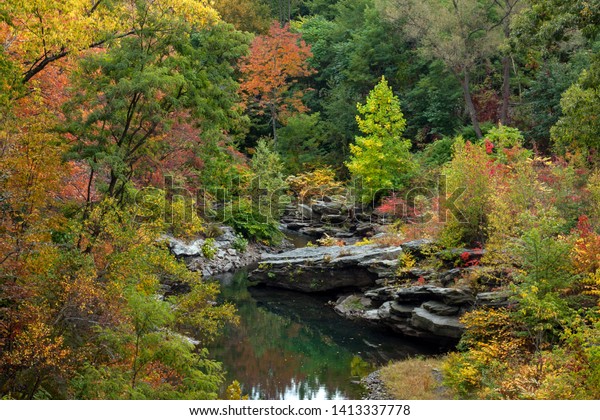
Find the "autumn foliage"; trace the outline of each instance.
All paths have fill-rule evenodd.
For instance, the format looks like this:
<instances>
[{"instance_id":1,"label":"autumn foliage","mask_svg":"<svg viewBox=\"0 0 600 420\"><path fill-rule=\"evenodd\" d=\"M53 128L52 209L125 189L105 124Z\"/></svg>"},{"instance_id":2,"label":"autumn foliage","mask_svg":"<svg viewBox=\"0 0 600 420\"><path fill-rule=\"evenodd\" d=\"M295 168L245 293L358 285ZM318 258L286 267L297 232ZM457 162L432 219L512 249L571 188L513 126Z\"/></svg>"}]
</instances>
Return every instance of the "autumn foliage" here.
<instances>
[{"instance_id":1,"label":"autumn foliage","mask_svg":"<svg viewBox=\"0 0 600 420\"><path fill-rule=\"evenodd\" d=\"M236 252L243 252L253 240L271 244L281 236L280 219L284 206L327 198L338 202L364 226L348 221L347 232L389 231L356 243L395 246L412 239L433 239L424 259L435 276L451 262L459 277L442 281L474 292L499 292L508 299L496 308L468 308L462 319L466 330L455 351L445 357L444 383L462 398L511 399L600 399L600 209L598 12L585 1L456 1L454 10L439 7L444 1L287 1L289 23L269 22L278 4L262 0L220 1L215 12L209 0L3 0L0 4L0 399L185 399L244 398L244 384L234 382L225 390L223 367L204 348L230 323L238 322L235 307L218 301L219 285L204 280L170 253L169 236L187 239L208 238L202 251L208 259L217 251L212 245L223 222L237 230ZM416 258L405 252L397 263L402 273L419 269ZM342 245L340 239L324 235L321 245ZM416 286L428 286L429 274L418 275ZM303 367L288 364L278 367L289 374ZM259 368L270 369L267 351ZM508 31L500 48L499 29ZM325 222L319 229L339 233ZM165 293L173 286L186 294ZM473 129L464 126L470 114ZM478 249L477 258L465 247Z\"/></svg>"},{"instance_id":2,"label":"autumn foliage","mask_svg":"<svg viewBox=\"0 0 600 420\"><path fill-rule=\"evenodd\" d=\"M164 170L192 177L202 164L197 147L205 130L224 140L229 125L212 117L209 125L198 122L207 115L189 101L194 85L180 73L185 69L169 65L186 54L189 61L199 50L191 45L190 32L204 36L214 45L238 35L221 26L208 34L208 25L214 23L216 12L201 2L186 0L144 2L70 2L7 1L0 6L1 65L0 138L0 398L28 399L41 398L216 398L223 377L219 364L211 360L203 348L226 323L236 321L232 305L214 305L219 287L203 282L172 256L162 238L165 233L183 236L202 233L203 219L189 214L183 200L171 200L172 218L163 217L170 200L166 192L152 186L149 173L165 160ZM222 87L209 99L214 101L210 108L235 124L236 85L228 59L220 57L204 68L207 73L220 66ZM163 282L176 279L191 290L185 297L163 297ZM193 330L201 344L197 349L182 333ZM229 59L232 63L238 58L234 49ZM178 127L169 138L167 127ZM207 94L194 98L207 101ZM201 83L208 87L208 75ZM227 104L227 94L235 99ZM216 96L223 100L219 109Z\"/></svg>"},{"instance_id":3,"label":"autumn foliage","mask_svg":"<svg viewBox=\"0 0 600 420\"><path fill-rule=\"evenodd\" d=\"M246 107L255 107L258 115L266 113L270 116L274 132L278 123L284 123L293 114L307 111L307 107L302 103L303 92L292 88L294 82L303 77L309 76L315 72L310 66L307 60L312 57L310 46L303 41L299 34L291 32L288 24L282 26L275 20L271 25L267 35L260 35L255 38L251 45L249 54L240 61L239 66L243 79L239 89Z\"/></svg>"}]
</instances>

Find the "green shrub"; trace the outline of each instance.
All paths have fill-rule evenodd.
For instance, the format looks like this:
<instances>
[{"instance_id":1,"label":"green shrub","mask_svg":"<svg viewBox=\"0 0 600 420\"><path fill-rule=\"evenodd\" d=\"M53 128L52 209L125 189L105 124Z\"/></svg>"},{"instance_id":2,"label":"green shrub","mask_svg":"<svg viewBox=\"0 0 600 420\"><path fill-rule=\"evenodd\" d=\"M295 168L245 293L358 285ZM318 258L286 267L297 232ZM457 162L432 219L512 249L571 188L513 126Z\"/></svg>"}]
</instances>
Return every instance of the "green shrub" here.
<instances>
[{"instance_id":1,"label":"green shrub","mask_svg":"<svg viewBox=\"0 0 600 420\"><path fill-rule=\"evenodd\" d=\"M455 140L453 137L445 137L429 144L424 148L420 155L421 161L426 167L438 167L452 160L452 150Z\"/></svg>"},{"instance_id":2,"label":"green shrub","mask_svg":"<svg viewBox=\"0 0 600 420\"><path fill-rule=\"evenodd\" d=\"M490 209L490 200L494 192L494 186L491 181L494 168L490 165L490 158L484 147L465 142L462 137L457 137L453 146L453 158L444 168L442 172L446 178L447 186L446 196L454 195L458 199L453 202L455 212L447 212L448 220L442 232L442 242L445 247L452 247L470 245L481 245L485 239L487 219ZM447 210L454 209L447 206Z\"/></svg>"},{"instance_id":3,"label":"green shrub","mask_svg":"<svg viewBox=\"0 0 600 420\"><path fill-rule=\"evenodd\" d=\"M279 224L278 220L264 215L259 211L258 207L254 206L249 198L241 198L225 207L223 218L224 222L232 227L246 238L252 240L273 243L279 242L283 238L283 234L279 231Z\"/></svg>"},{"instance_id":4,"label":"green shrub","mask_svg":"<svg viewBox=\"0 0 600 420\"><path fill-rule=\"evenodd\" d=\"M196 206L194 200L186 200L179 196L175 196L169 199L165 191L157 188L146 188L134 192L135 216L138 222L152 223L157 227L170 232L173 236L183 238L191 238L203 232L203 220L195 211Z\"/></svg>"},{"instance_id":5,"label":"green shrub","mask_svg":"<svg viewBox=\"0 0 600 420\"><path fill-rule=\"evenodd\" d=\"M217 248L215 244L215 239L213 238L207 238L202 246L202 252L205 258L211 260L215 257L217 250Z\"/></svg>"},{"instance_id":6,"label":"green shrub","mask_svg":"<svg viewBox=\"0 0 600 420\"><path fill-rule=\"evenodd\" d=\"M503 148L511 148L517 146L519 147L523 145L524 138L521 132L516 128L500 125L490 129L485 136L485 138L492 142L496 148L500 149Z\"/></svg>"},{"instance_id":7,"label":"green shrub","mask_svg":"<svg viewBox=\"0 0 600 420\"><path fill-rule=\"evenodd\" d=\"M283 165L281 158L277 152L273 150L273 146L268 139L259 139L256 151L251 161L251 166L253 173L253 177L250 183L249 192L255 205L265 218L278 220L281 213L281 203L286 197L286 193L288 186L282 175L283 169Z\"/></svg>"},{"instance_id":8,"label":"green shrub","mask_svg":"<svg viewBox=\"0 0 600 420\"><path fill-rule=\"evenodd\" d=\"M464 126L460 128L457 132L457 136L473 141L477 141L478 139L474 129L472 125L467 125L469 126ZM488 121L487 121L480 124L480 128L482 132L484 137L485 137L488 132L494 127L494 124Z\"/></svg>"},{"instance_id":9,"label":"green shrub","mask_svg":"<svg viewBox=\"0 0 600 420\"><path fill-rule=\"evenodd\" d=\"M236 234L236 237L232 244L233 248L242 253L246 251L248 246L248 240L243 237L243 235L239 234Z\"/></svg>"}]
</instances>

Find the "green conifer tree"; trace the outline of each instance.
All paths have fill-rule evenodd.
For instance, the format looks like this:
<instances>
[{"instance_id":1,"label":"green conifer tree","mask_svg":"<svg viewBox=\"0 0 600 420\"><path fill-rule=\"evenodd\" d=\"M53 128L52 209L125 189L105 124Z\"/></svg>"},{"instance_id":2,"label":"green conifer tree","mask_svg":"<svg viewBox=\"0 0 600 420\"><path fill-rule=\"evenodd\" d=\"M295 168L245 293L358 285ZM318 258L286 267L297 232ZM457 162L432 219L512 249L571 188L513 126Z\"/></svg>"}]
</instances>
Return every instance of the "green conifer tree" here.
<instances>
[{"instance_id":1,"label":"green conifer tree","mask_svg":"<svg viewBox=\"0 0 600 420\"><path fill-rule=\"evenodd\" d=\"M350 144L351 158L346 164L360 188L360 197L363 203L368 203L378 198L385 191L402 187L414 167L410 152L411 141L401 138L406 126L406 121L401 110L399 100L394 94L383 76L380 82L368 95L366 104L356 104L359 114L356 118L360 130L365 136L357 136L354 144Z\"/></svg>"}]
</instances>

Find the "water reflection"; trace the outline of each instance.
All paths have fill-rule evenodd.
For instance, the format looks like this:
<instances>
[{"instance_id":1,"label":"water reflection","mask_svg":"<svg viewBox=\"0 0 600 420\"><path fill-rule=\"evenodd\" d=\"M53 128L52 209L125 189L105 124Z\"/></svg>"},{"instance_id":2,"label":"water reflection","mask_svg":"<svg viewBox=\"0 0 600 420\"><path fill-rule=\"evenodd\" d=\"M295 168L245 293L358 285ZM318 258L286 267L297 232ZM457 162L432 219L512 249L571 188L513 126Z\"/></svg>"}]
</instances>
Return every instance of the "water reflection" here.
<instances>
[{"instance_id":1,"label":"water reflection","mask_svg":"<svg viewBox=\"0 0 600 420\"><path fill-rule=\"evenodd\" d=\"M434 349L409 343L389 335L341 318L326 303L326 299L299 293L268 288L247 288L247 273L239 272L234 275L222 277L222 299L236 304L241 320L240 325L229 329L210 349L212 357L223 362L227 373L227 384L236 379L242 386L242 391L252 399L359 399L362 392L358 380L390 359L401 359L410 355L434 353Z\"/></svg>"}]
</instances>

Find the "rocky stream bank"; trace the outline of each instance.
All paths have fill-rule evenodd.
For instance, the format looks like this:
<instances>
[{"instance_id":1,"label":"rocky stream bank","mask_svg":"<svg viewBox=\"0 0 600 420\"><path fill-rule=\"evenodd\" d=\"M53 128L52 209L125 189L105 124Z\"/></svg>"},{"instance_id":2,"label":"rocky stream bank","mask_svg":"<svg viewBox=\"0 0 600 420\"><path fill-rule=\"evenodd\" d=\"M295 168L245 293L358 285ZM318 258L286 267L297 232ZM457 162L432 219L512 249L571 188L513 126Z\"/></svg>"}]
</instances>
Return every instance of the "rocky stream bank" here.
<instances>
[{"instance_id":1,"label":"rocky stream bank","mask_svg":"<svg viewBox=\"0 0 600 420\"><path fill-rule=\"evenodd\" d=\"M364 213L341 202L327 198L308 204L288 206L282 220L282 228L317 240L321 237L337 238L334 246L294 248L287 240L277 248L251 242L241 250L233 228L223 226L220 235L212 239L198 239L188 242L168 237L171 252L186 263L191 270L200 272L206 277L221 273L231 272L258 262L258 266L250 275L251 280L269 286L310 293L329 293L338 296L330 302L336 312L343 317L384 327L401 335L432 341L444 346L456 343L465 329L459 319L464 313L478 307L500 307L508 305L508 294L504 291L493 291L497 281L504 273L494 273L478 263L485 252L480 249L461 249L441 250L432 241L423 239L401 243L397 246L367 245L347 245L365 237L375 238L385 235L381 215ZM213 250L207 255L206 246ZM407 266L406 259L412 261ZM178 285L170 285L174 290Z\"/></svg>"},{"instance_id":2,"label":"rocky stream bank","mask_svg":"<svg viewBox=\"0 0 600 420\"><path fill-rule=\"evenodd\" d=\"M464 330L459 317L466 312L481 306L499 307L508 305L508 295L502 291L490 291L501 274L492 272L478 263L484 252L480 250L458 249L439 251L432 257L442 265L435 267L429 266L434 245L431 241L419 240L404 243L398 246L365 245L361 246L326 246L298 249L276 254L263 253L257 268L251 274L251 279L267 285L310 293L333 292L339 297L331 303L338 315L382 326L403 335L450 345L458 341ZM402 255L409 255L415 266L402 267Z\"/></svg>"}]
</instances>

